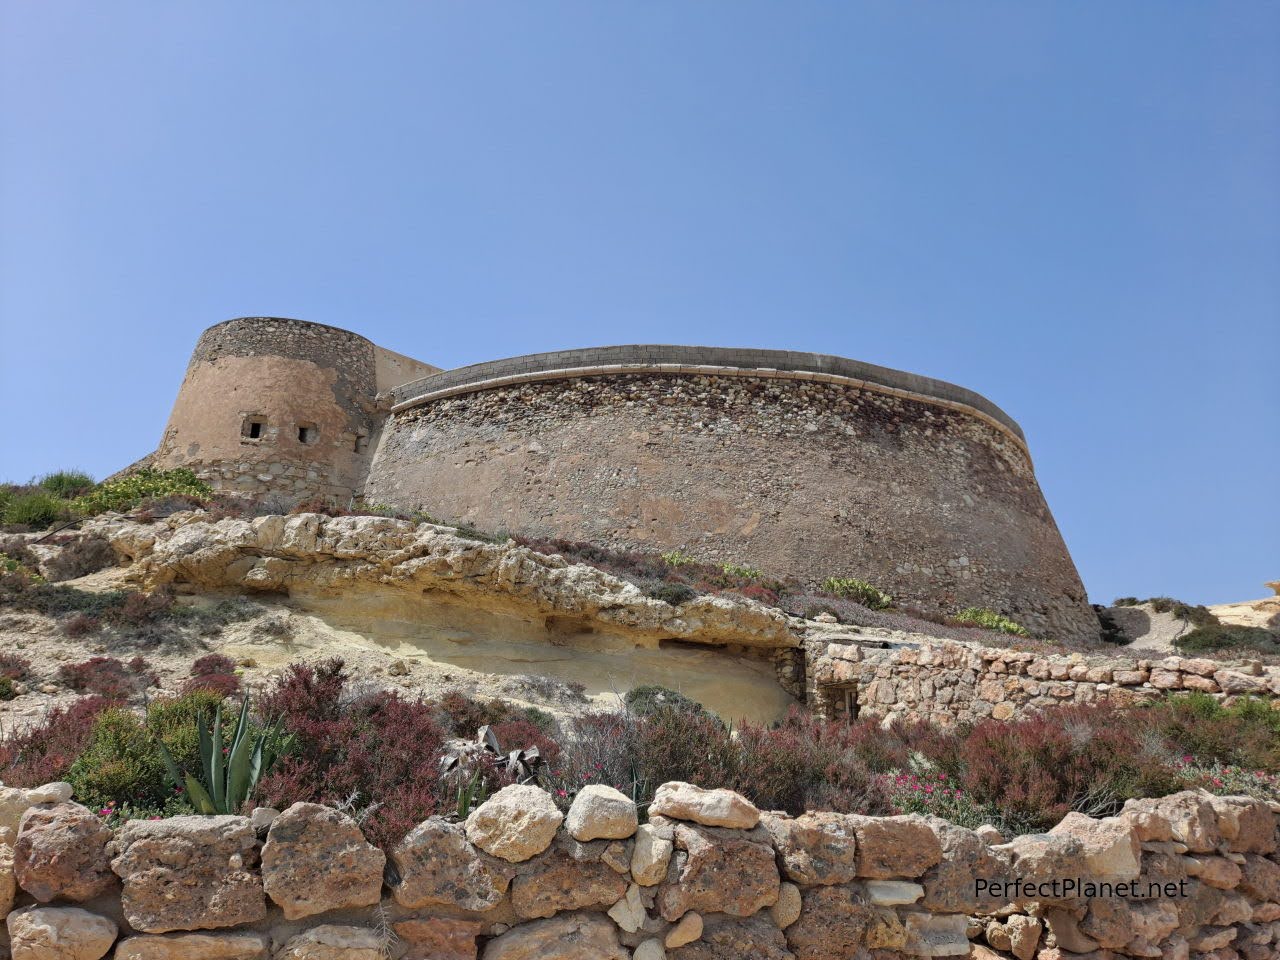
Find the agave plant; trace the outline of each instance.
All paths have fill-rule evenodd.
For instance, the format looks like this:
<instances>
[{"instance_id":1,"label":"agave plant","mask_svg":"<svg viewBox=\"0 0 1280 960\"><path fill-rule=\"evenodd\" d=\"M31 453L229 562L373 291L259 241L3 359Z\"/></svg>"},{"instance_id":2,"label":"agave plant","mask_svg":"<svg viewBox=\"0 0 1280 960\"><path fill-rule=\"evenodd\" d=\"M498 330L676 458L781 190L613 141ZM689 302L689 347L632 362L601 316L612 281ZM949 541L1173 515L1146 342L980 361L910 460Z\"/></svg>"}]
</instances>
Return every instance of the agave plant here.
<instances>
[{"instance_id":1,"label":"agave plant","mask_svg":"<svg viewBox=\"0 0 1280 960\"><path fill-rule=\"evenodd\" d=\"M204 713L198 714L199 746L203 775L203 783L188 772L180 770L172 755L162 742L157 741L167 772L177 788L185 790L192 805L202 814L237 814L255 790L261 778L287 748L287 740L282 739L279 721L252 737L249 722L249 699L246 695L228 746L224 747L221 705L216 709L211 729L207 724Z\"/></svg>"},{"instance_id":2,"label":"agave plant","mask_svg":"<svg viewBox=\"0 0 1280 960\"><path fill-rule=\"evenodd\" d=\"M516 783L524 784L536 781L540 767L545 763L537 745L505 752L496 735L489 725L478 728L476 741L470 752L470 757L453 753L442 758L439 766L442 779L456 781L456 811L459 819L465 818L470 810L486 800L488 786L484 779L486 763L491 764L490 769L504 770Z\"/></svg>"}]
</instances>

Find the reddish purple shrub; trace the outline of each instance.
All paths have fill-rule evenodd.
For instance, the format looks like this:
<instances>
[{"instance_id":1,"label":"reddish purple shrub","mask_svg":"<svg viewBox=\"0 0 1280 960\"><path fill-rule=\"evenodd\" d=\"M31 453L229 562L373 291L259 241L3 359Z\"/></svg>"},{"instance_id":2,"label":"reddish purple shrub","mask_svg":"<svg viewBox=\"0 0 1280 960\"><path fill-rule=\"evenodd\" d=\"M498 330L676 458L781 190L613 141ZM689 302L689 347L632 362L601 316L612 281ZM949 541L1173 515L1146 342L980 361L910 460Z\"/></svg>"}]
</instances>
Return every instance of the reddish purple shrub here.
<instances>
[{"instance_id":1,"label":"reddish purple shrub","mask_svg":"<svg viewBox=\"0 0 1280 960\"><path fill-rule=\"evenodd\" d=\"M70 767L89 744L98 715L112 703L101 697L84 697L67 706L54 709L39 723L20 730L8 731L0 739L0 781L9 786L30 787L65 779Z\"/></svg>"},{"instance_id":2,"label":"reddish purple shrub","mask_svg":"<svg viewBox=\"0 0 1280 960\"><path fill-rule=\"evenodd\" d=\"M159 678L142 657L135 657L126 663L114 658L98 656L78 664L64 664L59 667L59 677L72 689L78 692L95 695L113 701L122 701L142 692L149 686L159 685Z\"/></svg>"},{"instance_id":3,"label":"reddish purple shrub","mask_svg":"<svg viewBox=\"0 0 1280 960\"><path fill-rule=\"evenodd\" d=\"M102 624L100 618L86 613L80 613L72 616L62 623L62 631L68 637L76 639L95 634L101 630Z\"/></svg>"},{"instance_id":4,"label":"reddish purple shrub","mask_svg":"<svg viewBox=\"0 0 1280 960\"><path fill-rule=\"evenodd\" d=\"M295 738L293 752L281 759L259 785L259 802L283 808L299 800L339 805L351 798L368 812L361 826L371 842L390 847L428 816L442 811L437 767L445 736L437 721L437 711L428 703L385 692L353 697L346 692L346 675L341 660L333 659L314 666L295 664L264 698L259 710L264 718L283 720L284 730Z\"/></svg>"},{"instance_id":5,"label":"reddish purple shrub","mask_svg":"<svg viewBox=\"0 0 1280 960\"><path fill-rule=\"evenodd\" d=\"M183 693L201 690L217 693L224 698L236 695L241 689L240 677L235 673L236 665L230 658L220 654L208 654L197 659L192 665L192 675L181 688Z\"/></svg>"},{"instance_id":6,"label":"reddish purple shrub","mask_svg":"<svg viewBox=\"0 0 1280 960\"><path fill-rule=\"evenodd\" d=\"M11 653L0 653L0 677L15 681L24 679L30 673L30 662L20 655Z\"/></svg>"}]
</instances>

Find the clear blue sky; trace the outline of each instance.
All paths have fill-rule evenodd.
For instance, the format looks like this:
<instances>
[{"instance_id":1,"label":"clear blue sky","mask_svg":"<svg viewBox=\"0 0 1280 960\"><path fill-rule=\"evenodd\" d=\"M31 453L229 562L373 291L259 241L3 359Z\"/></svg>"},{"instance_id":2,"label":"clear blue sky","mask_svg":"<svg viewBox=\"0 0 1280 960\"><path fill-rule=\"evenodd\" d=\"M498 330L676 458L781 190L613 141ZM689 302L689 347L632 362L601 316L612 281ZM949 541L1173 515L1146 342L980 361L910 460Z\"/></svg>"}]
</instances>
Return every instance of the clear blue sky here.
<instances>
[{"instance_id":1,"label":"clear blue sky","mask_svg":"<svg viewBox=\"0 0 1280 960\"><path fill-rule=\"evenodd\" d=\"M19 480L62 466L104 474L151 450L158 438L200 329L236 315L287 315L351 328L386 346L446 367L519 353L622 341L784 347L840 354L950 380L984 393L1024 425L1046 495L1095 601L1129 593L1215 602L1261 596L1280 568L1280 6L1270 2L711 2L47 3L1 0L0 34L0 393L9 435L0 446L0 478Z\"/></svg>"}]
</instances>

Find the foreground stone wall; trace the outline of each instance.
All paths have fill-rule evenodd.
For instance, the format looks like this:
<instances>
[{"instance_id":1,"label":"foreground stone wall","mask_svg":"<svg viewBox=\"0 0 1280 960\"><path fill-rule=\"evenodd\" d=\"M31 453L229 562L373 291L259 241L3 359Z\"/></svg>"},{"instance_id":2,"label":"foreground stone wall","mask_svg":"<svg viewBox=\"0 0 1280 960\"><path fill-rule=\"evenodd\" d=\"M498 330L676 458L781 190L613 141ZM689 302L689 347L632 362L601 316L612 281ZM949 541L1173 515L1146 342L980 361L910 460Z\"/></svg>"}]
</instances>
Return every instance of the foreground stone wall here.
<instances>
[{"instance_id":1,"label":"foreground stone wall","mask_svg":"<svg viewBox=\"0 0 1280 960\"><path fill-rule=\"evenodd\" d=\"M974 408L845 379L805 379L787 371L729 370L714 375L656 370L573 376L498 385L455 386L404 400L389 421L365 491L369 498L492 529L649 549L683 548L699 558L757 566L776 576L794 575L816 584L828 576L860 576L910 603L948 613L969 605L998 608L1036 633L1070 643L1097 638L1098 623L1038 486L1022 438L1005 423ZM448 373L412 385L419 392L450 381Z\"/></svg>"},{"instance_id":2,"label":"foreground stone wall","mask_svg":"<svg viewBox=\"0 0 1280 960\"><path fill-rule=\"evenodd\" d=\"M73 801L65 783L29 790L0 787L0 902L13 960L267 960L713 960L834 960L956 956L1053 960L1153 957L1264 960L1280 951L1280 888L1276 804L1193 792L1128 803L1120 815L1099 820L1072 813L1050 832L1005 841L989 826L972 831L933 817L762 813L737 794L671 782L659 788L643 825L630 799L607 785L584 788L566 815L536 786L507 787L459 822L434 817L419 826L388 855L369 844L347 814L315 804L296 804L282 813L130 821L115 831Z\"/></svg>"},{"instance_id":3,"label":"foreground stone wall","mask_svg":"<svg viewBox=\"0 0 1280 960\"><path fill-rule=\"evenodd\" d=\"M992 717L1004 721L1052 704L1108 702L1124 705L1148 701L1174 692L1197 691L1223 698L1247 695L1280 699L1280 666L1265 666L1257 662L1225 663L1217 660L1174 656L1154 659L1121 656L1047 655L1001 648L976 647L948 641L888 645L868 638L830 634L805 641L805 699L816 714L831 719L854 715L929 721L943 725ZM793 660L779 664L781 682L795 683Z\"/></svg>"}]
</instances>

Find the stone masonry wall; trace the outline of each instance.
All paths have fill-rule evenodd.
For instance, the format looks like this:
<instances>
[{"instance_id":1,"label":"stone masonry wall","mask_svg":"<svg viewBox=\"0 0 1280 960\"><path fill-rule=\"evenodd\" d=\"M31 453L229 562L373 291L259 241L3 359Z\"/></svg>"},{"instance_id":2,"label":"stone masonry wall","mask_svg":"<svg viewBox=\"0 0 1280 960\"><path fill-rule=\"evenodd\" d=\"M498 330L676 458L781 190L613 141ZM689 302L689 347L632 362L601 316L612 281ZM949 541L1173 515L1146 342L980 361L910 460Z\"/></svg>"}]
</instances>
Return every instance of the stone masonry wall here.
<instances>
[{"instance_id":1,"label":"stone masonry wall","mask_svg":"<svg viewBox=\"0 0 1280 960\"><path fill-rule=\"evenodd\" d=\"M491 529L649 549L683 548L703 559L757 565L768 573L818 581L831 575L864 577L903 600L948 613L969 605L997 608L1038 634L1069 642L1097 637L1098 624L1018 438L1007 429L960 409L842 384L760 376L669 375L656 373L585 377L519 384L448 396L399 410L390 420L365 492L368 498Z\"/></svg>"},{"instance_id":2,"label":"stone masonry wall","mask_svg":"<svg viewBox=\"0 0 1280 960\"><path fill-rule=\"evenodd\" d=\"M1280 952L1280 862L1276 804L1193 792L1127 803L1119 815L1098 820L1073 812L1049 833L1004 840L991 826L970 830L933 817L762 813L736 793L670 782L660 787L642 825L633 802L610 786L587 786L565 814L536 786L507 786L461 821L429 818L387 854L365 842L357 823L339 810L302 802L280 812L128 822L115 830L72 800L66 783L32 789L0 788L0 907L13 960L351 960L877 960L949 956L988 960L1119 960L1125 958L1268 960Z\"/></svg>"},{"instance_id":3,"label":"stone masonry wall","mask_svg":"<svg viewBox=\"0 0 1280 960\"><path fill-rule=\"evenodd\" d=\"M1049 655L999 648L976 647L949 641L891 644L850 635L829 634L805 640L805 697L814 713L829 719L854 715L929 721L944 725L992 717L1003 721L1051 704L1105 702L1127 705L1182 691L1201 691L1221 699L1248 695L1269 699L1280 709L1280 667L1251 662L1228 664L1216 660L1173 656L1152 659L1122 656ZM794 659L778 665L781 680L795 684Z\"/></svg>"}]
</instances>

